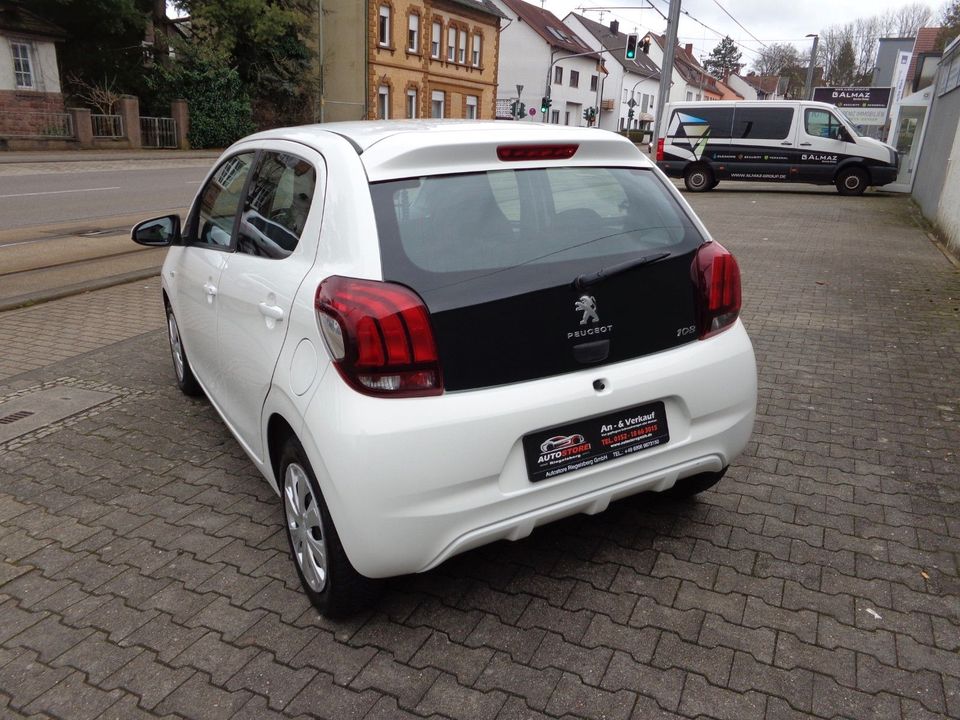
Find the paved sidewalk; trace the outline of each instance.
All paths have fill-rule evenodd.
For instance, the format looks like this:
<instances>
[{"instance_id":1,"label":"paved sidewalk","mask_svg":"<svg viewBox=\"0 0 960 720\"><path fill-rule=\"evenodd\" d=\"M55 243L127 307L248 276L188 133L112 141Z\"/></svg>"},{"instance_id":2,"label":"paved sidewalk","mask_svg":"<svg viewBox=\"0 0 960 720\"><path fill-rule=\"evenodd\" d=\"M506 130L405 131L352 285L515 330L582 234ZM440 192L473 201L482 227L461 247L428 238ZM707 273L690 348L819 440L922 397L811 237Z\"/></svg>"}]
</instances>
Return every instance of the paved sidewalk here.
<instances>
[{"instance_id":1,"label":"paved sidewalk","mask_svg":"<svg viewBox=\"0 0 960 720\"><path fill-rule=\"evenodd\" d=\"M91 149L90 150L56 151L0 151L0 165L27 163L95 162L125 160L147 160L206 159L218 157L223 150L164 150L160 149L120 150Z\"/></svg>"},{"instance_id":2,"label":"paved sidewalk","mask_svg":"<svg viewBox=\"0 0 960 720\"><path fill-rule=\"evenodd\" d=\"M791 193L722 185L716 192L690 198L717 238L737 254L744 276L744 319L759 355L760 401L754 439L717 488L686 504L645 496L620 501L600 515L576 517L539 529L528 539L475 550L423 575L396 579L377 610L337 624L318 618L300 592L282 530L280 505L205 401L182 398L173 382L155 281L121 286L0 315L0 418L41 398L87 405L42 425L0 441L0 717L79 718L497 718L693 718L789 720L796 718L960 718L960 428L960 275L914 224L904 197L841 198L831 191Z\"/></svg>"}]
</instances>

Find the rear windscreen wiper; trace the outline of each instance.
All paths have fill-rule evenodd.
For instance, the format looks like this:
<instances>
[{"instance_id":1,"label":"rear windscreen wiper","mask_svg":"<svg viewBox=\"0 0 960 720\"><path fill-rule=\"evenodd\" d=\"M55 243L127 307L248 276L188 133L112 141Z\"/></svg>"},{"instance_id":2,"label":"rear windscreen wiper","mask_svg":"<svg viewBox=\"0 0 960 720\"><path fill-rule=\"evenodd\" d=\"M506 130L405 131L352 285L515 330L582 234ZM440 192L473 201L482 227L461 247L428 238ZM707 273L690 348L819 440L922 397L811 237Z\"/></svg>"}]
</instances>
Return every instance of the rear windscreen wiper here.
<instances>
[{"instance_id":1,"label":"rear windscreen wiper","mask_svg":"<svg viewBox=\"0 0 960 720\"><path fill-rule=\"evenodd\" d=\"M623 262L600 270L591 274L581 274L573 282L574 287L581 290L591 286L609 277L625 272L634 268L660 261L670 256L671 252L666 251Z\"/></svg>"}]
</instances>

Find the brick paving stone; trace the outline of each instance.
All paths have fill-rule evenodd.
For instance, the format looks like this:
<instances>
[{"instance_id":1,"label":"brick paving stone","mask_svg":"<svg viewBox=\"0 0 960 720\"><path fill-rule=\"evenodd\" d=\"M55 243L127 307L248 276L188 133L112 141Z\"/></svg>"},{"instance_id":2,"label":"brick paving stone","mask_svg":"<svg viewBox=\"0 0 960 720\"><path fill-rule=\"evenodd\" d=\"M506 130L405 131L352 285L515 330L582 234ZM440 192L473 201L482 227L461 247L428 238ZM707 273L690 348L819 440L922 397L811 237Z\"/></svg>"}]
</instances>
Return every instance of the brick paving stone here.
<instances>
[{"instance_id":1,"label":"brick paving stone","mask_svg":"<svg viewBox=\"0 0 960 720\"><path fill-rule=\"evenodd\" d=\"M605 514L568 518L516 543L499 543L459 557L424 575L394 580L376 611L339 622L319 618L299 591L288 551L279 503L204 399L186 400L172 387L161 305L140 283L0 315L0 396L57 381L138 394L66 422L42 439L0 452L0 716L89 716L111 700L102 717L277 717L304 718L500 717L632 717L897 718L960 717L960 545L956 359L960 346L960 278L913 224L907 199L879 193L844 199L827 190L782 193L723 186L716 192L689 197L738 257L744 275L744 317L758 358L759 404L754 436L720 485L689 503L644 495L613 504ZM69 336L81 317L84 332Z\"/></svg>"}]
</instances>

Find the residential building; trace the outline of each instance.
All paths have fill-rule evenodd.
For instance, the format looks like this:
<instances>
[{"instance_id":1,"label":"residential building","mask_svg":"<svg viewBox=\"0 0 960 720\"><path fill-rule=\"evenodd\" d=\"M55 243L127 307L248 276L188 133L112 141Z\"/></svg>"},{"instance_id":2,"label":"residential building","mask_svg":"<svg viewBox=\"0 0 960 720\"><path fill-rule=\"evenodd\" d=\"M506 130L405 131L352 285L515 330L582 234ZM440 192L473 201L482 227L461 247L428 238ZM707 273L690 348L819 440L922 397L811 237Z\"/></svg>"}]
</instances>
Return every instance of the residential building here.
<instances>
[{"instance_id":1,"label":"residential building","mask_svg":"<svg viewBox=\"0 0 960 720\"><path fill-rule=\"evenodd\" d=\"M745 80L742 76L737 73L731 73L728 77L726 81L730 88L736 91L744 100L755 101L759 99L756 87Z\"/></svg>"},{"instance_id":2,"label":"residential building","mask_svg":"<svg viewBox=\"0 0 960 720\"><path fill-rule=\"evenodd\" d=\"M936 50L937 40L941 27L925 27L919 29L912 50L912 55L907 73L907 88L903 94L908 95L932 84L942 52Z\"/></svg>"},{"instance_id":3,"label":"residential building","mask_svg":"<svg viewBox=\"0 0 960 720\"><path fill-rule=\"evenodd\" d=\"M318 33L322 60L320 121L435 117L492 119L494 115L498 71L499 31L503 13L489 0L325 0Z\"/></svg>"},{"instance_id":4,"label":"residential building","mask_svg":"<svg viewBox=\"0 0 960 720\"><path fill-rule=\"evenodd\" d=\"M788 76L774 75L768 75L762 76L750 71L748 75L740 77L742 80L753 88L757 95L757 100L779 100L786 99L790 80Z\"/></svg>"},{"instance_id":5,"label":"residential building","mask_svg":"<svg viewBox=\"0 0 960 720\"><path fill-rule=\"evenodd\" d=\"M621 32L617 21L611 22L609 26L592 20L580 14L570 13L564 19L564 23L575 31L594 49L604 51L603 56L608 73L602 80L599 127L609 130L642 129L651 129L654 118L654 106L657 99L660 77L660 71L647 54L639 50L634 59L625 59L626 33Z\"/></svg>"},{"instance_id":6,"label":"residential building","mask_svg":"<svg viewBox=\"0 0 960 720\"><path fill-rule=\"evenodd\" d=\"M40 134L52 124L58 124L64 136L70 133L66 119L57 61L56 42L66 38L64 30L25 9L21 3L2 1L0 5L0 136L8 137L29 136Z\"/></svg>"},{"instance_id":7,"label":"residential building","mask_svg":"<svg viewBox=\"0 0 960 720\"><path fill-rule=\"evenodd\" d=\"M602 57L569 27L548 11L522 0L492 0L507 16L509 21L501 32L500 43L498 105L509 116L509 109L517 96L517 86L522 86L521 100L529 110L525 118L530 121L579 126L589 125L583 114L590 108L599 108L600 91L606 71L602 63ZM541 110L541 99L549 95L550 103L545 120Z\"/></svg>"},{"instance_id":8,"label":"residential building","mask_svg":"<svg viewBox=\"0 0 960 720\"><path fill-rule=\"evenodd\" d=\"M709 99L719 100L722 94L716 84L715 79L706 72L692 56L692 45L688 45L684 48L676 47L674 55L674 62L668 101L673 102ZM650 32L643 38L650 40L649 57L660 69L663 65L663 50L665 46L665 36Z\"/></svg>"},{"instance_id":9,"label":"residential building","mask_svg":"<svg viewBox=\"0 0 960 720\"><path fill-rule=\"evenodd\" d=\"M875 87L888 87L893 85L899 56L901 52L911 53L915 43L915 37L888 37L886 38L879 38L876 62L873 73L871 85Z\"/></svg>"}]
</instances>

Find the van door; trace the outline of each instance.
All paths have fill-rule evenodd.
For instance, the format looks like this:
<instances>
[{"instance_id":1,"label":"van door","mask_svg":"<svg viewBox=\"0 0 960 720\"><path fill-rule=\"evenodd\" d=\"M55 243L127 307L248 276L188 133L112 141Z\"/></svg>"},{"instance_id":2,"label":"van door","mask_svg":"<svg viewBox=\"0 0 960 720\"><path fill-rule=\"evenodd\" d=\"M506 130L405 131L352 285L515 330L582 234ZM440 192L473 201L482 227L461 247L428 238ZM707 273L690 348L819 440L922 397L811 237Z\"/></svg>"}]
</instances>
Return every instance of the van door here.
<instances>
[{"instance_id":1,"label":"van door","mask_svg":"<svg viewBox=\"0 0 960 720\"><path fill-rule=\"evenodd\" d=\"M730 158L730 179L761 181L789 181L790 170L795 160L795 106L784 106L737 105L735 109L729 152Z\"/></svg>"},{"instance_id":2,"label":"van door","mask_svg":"<svg viewBox=\"0 0 960 720\"><path fill-rule=\"evenodd\" d=\"M793 179L799 182L832 183L839 163L851 153L850 144L843 139L849 136L844 126L834 113L824 107L807 107L802 110L803 116L800 124L797 162Z\"/></svg>"}]
</instances>

